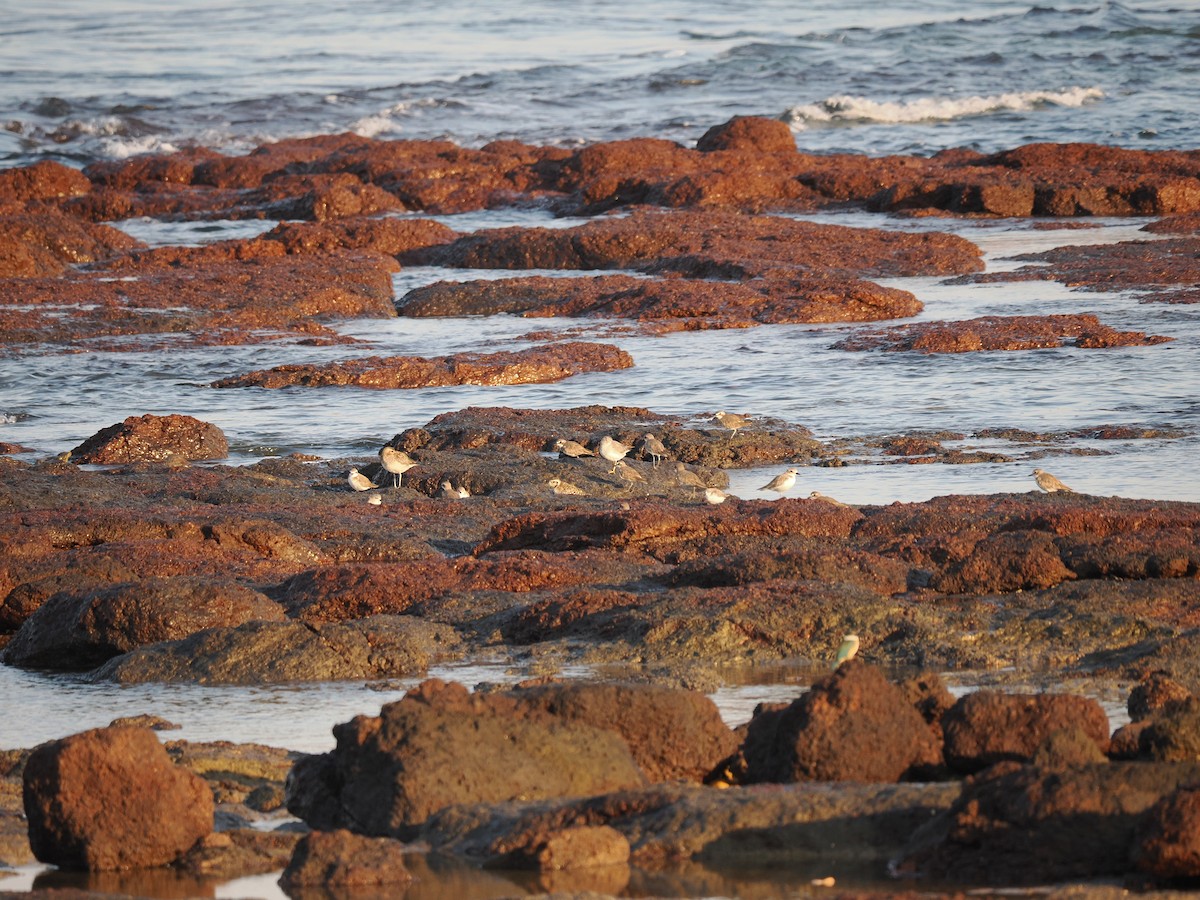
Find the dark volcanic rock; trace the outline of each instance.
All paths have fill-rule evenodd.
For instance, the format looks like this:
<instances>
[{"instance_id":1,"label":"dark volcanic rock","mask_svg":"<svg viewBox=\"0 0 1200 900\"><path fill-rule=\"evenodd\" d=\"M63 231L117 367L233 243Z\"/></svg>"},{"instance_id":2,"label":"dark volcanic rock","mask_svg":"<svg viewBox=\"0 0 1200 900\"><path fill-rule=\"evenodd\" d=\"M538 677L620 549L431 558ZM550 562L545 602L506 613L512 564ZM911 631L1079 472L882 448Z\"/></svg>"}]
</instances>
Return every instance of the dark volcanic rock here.
<instances>
[{"instance_id":1,"label":"dark volcanic rock","mask_svg":"<svg viewBox=\"0 0 1200 900\"><path fill-rule=\"evenodd\" d=\"M333 752L299 761L289 781L288 809L316 828L352 827L360 833L405 837L437 810L460 803L498 803L515 799L588 795L641 785L645 779L617 733L517 706L506 696L470 695L461 685L426 682L401 700L384 706L378 718L360 716L333 729L339 745Z\"/></svg>"},{"instance_id":2,"label":"dark volcanic rock","mask_svg":"<svg viewBox=\"0 0 1200 900\"><path fill-rule=\"evenodd\" d=\"M108 465L135 462L162 461L176 455L188 460L208 460L225 458L228 454L228 443L223 433L217 426L183 415L156 416L147 414L140 417L131 416L122 422L101 430L72 450L72 458L84 463Z\"/></svg>"},{"instance_id":3,"label":"dark volcanic rock","mask_svg":"<svg viewBox=\"0 0 1200 900\"><path fill-rule=\"evenodd\" d=\"M1145 727L1138 732L1139 754L1141 758L1171 762L1188 761L1200 761L1200 697L1189 697L1169 704L1144 722Z\"/></svg>"},{"instance_id":4,"label":"dark volcanic rock","mask_svg":"<svg viewBox=\"0 0 1200 900\"><path fill-rule=\"evenodd\" d=\"M782 710L762 712L751 720L742 749L745 764L744 783L806 781L897 781L934 770L941 764L941 752L934 732L897 686L892 685L878 670L856 659L843 664L831 675L815 683L811 690Z\"/></svg>"},{"instance_id":5,"label":"dark volcanic rock","mask_svg":"<svg viewBox=\"0 0 1200 900\"><path fill-rule=\"evenodd\" d=\"M942 718L946 761L951 767L964 772L975 772L1002 761L1028 761L1051 732L1076 726L1088 734L1102 752L1108 748L1109 725L1106 713L1096 701L1089 698L1063 694L1027 695L1001 693L981 690L962 697Z\"/></svg>"},{"instance_id":6,"label":"dark volcanic rock","mask_svg":"<svg viewBox=\"0 0 1200 900\"><path fill-rule=\"evenodd\" d=\"M853 351L883 350L888 352L915 351L926 353L955 353L979 351L1048 349L1069 346L1092 348L1152 345L1174 340L1164 336L1147 335L1141 332L1119 332L1104 324L1091 314L1024 316L990 316L954 322L931 322L895 326L875 331L861 330L834 344L832 348Z\"/></svg>"},{"instance_id":7,"label":"dark volcanic rock","mask_svg":"<svg viewBox=\"0 0 1200 900\"><path fill-rule=\"evenodd\" d=\"M152 731L141 728L94 729L35 748L24 769L24 808L29 820L30 842L38 859L64 868L99 871L162 866L176 859L213 828L213 799L207 784L195 775L174 765Z\"/></svg>"},{"instance_id":8,"label":"dark volcanic rock","mask_svg":"<svg viewBox=\"0 0 1200 900\"><path fill-rule=\"evenodd\" d=\"M1155 804L1146 815L1139 828L1137 843L1134 850L1134 861L1140 870L1160 879L1195 879L1200 877L1200 788L1192 787L1178 789Z\"/></svg>"},{"instance_id":9,"label":"dark volcanic rock","mask_svg":"<svg viewBox=\"0 0 1200 900\"><path fill-rule=\"evenodd\" d=\"M7 664L36 668L91 669L112 657L146 644L180 639L205 628L234 627L248 621L280 621L285 618L282 608L261 594L239 584L199 578L153 578L80 594L60 593L47 600L23 625L2 653Z\"/></svg>"},{"instance_id":10,"label":"dark volcanic rock","mask_svg":"<svg viewBox=\"0 0 1200 900\"><path fill-rule=\"evenodd\" d=\"M633 359L629 354L612 345L573 341L534 347L526 350L490 353L463 353L442 357L375 357L324 364L291 364L218 380L211 385L218 388L249 387L279 388L298 385L307 387L352 386L380 389L416 388L456 385L500 385L553 382L583 372L610 371L633 367Z\"/></svg>"},{"instance_id":11,"label":"dark volcanic rock","mask_svg":"<svg viewBox=\"0 0 1200 900\"><path fill-rule=\"evenodd\" d=\"M1130 857L1143 813L1179 787L1194 782L1200 774L1197 764L1157 764L1116 762L1052 771L1007 762L969 780L952 808L919 831L897 871L966 883L1001 885L1041 884L1074 879L1094 879L1118 875L1131 870Z\"/></svg>"},{"instance_id":12,"label":"dark volcanic rock","mask_svg":"<svg viewBox=\"0 0 1200 900\"><path fill-rule=\"evenodd\" d=\"M250 622L235 628L207 629L182 640L144 646L109 661L92 675L93 680L123 683L190 682L205 684L244 684L384 678L420 675L433 663L456 654L458 639L450 627L409 617L384 615L320 627L298 622Z\"/></svg>"},{"instance_id":13,"label":"dark volcanic rock","mask_svg":"<svg viewBox=\"0 0 1200 900\"><path fill-rule=\"evenodd\" d=\"M290 861L280 878L280 883L286 888L382 885L400 885L413 879L405 865L403 857L404 845L392 839L359 836L347 830L339 829L331 832L315 831L304 836L297 844Z\"/></svg>"}]
</instances>

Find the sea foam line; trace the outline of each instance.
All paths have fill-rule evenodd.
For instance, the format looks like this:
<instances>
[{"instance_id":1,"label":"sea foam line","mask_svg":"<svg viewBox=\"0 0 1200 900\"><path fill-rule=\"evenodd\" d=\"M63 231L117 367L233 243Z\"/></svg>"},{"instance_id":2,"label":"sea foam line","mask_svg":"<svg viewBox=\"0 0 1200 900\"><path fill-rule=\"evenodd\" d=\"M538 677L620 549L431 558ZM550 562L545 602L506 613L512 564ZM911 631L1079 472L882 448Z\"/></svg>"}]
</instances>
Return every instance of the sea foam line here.
<instances>
[{"instance_id":1,"label":"sea foam line","mask_svg":"<svg viewBox=\"0 0 1200 900\"><path fill-rule=\"evenodd\" d=\"M1033 91L961 98L925 98L909 101L881 102L850 95L837 95L815 104L795 106L786 111L785 119L794 131L801 131L813 125L854 122L895 124L928 121L943 121L1004 111L1023 111L1046 105L1077 107L1104 97L1104 92L1096 87L1073 87L1058 91Z\"/></svg>"}]
</instances>

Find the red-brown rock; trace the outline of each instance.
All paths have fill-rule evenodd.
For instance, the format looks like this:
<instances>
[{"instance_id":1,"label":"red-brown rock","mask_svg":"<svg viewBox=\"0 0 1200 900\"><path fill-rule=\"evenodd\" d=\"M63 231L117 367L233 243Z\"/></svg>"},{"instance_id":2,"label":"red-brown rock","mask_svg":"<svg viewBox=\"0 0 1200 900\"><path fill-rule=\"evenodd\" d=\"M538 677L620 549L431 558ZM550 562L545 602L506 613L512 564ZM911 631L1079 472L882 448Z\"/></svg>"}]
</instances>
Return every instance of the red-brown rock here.
<instances>
[{"instance_id":1,"label":"red-brown rock","mask_svg":"<svg viewBox=\"0 0 1200 900\"><path fill-rule=\"evenodd\" d=\"M834 344L832 348L853 351L883 350L888 352L913 351L925 353L956 353L987 350L1031 350L1063 347L1096 348L1124 346L1147 346L1174 340L1170 337L1149 335L1139 332L1119 332L1104 324L1091 314L1024 316L990 316L954 322L931 322L894 326L879 330L862 330Z\"/></svg>"},{"instance_id":2,"label":"red-brown rock","mask_svg":"<svg viewBox=\"0 0 1200 900\"><path fill-rule=\"evenodd\" d=\"M80 171L51 160L43 160L26 167L14 168L0 171L0 199L17 201L50 200L82 195L88 192L91 186L90 180Z\"/></svg>"},{"instance_id":3,"label":"red-brown rock","mask_svg":"<svg viewBox=\"0 0 1200 900\"><path fill-rule=\"evenodd\" d=\"M615 732L562 720L542 712L522 711L504 696L472 695L461 685L426 682L401 700L384 706L378 717L360 716L333 729L339 745L331 753L298 761L289 782L288 809L318 829L353 826L359 833L404 837L436 811L457 803L497 803L511 800L594 794L637 786L645 780L624 742Z\"/></svg>"},{"instance_id":4,"label":"red-brown rock","mask_svg":"<svg viewBox=\"0 0 1200 900\"><path fill-rule=\"evenodd\" d=\"M140 242L109 226L82 222L48 207L35 211L12 215L0 215L0 278L25 278L60 275L73 265L108 259L123 251L140 246Z\"/></svg>"},{"instance_id":5,"label":"red-brown rock","mask_svg":"<svg viewBox=\"0 0 1200 900\"><path fill-rule=\"evenodd\" d=\"M499 385L554 382L583 372L610 371L633 367L633 357L613 345L573 341L539 346L524 350L489 353L463 353L441 357L372 357L326 364L290 364L218 380L211 385L218 388L247 387L279 388L293 386L317 387L330 386L352 386L379 389L407 389L453 385Z\"/></svg>"},{"instance_id":6,"label":"red-brown rock","mask_svg":"<svg viewBox=\"0 0 1200 900\"><path fill-rule=\"evenodd\" d=\"M331 831L313 831L300 839L279 882L286 888L342 887L376 885L399 886L413 879L404 862L404 845L390 838L361 836L343 828Z\"/></svg>"},{"instance_id":7,"label":"red-brown rock","mask_svg":"<svg viewBox=\"0 0 1200 900\"><path fill-rule=\"evenodd\" d=\"M796 152L795 139L789 127L779 120L753 116L737 116L724 123L711 128L697 141L696 149L703 152L723 150L747 150L767 153Z\"/></svg>"},{"instance_id":8,"label":"red-brown rock","mask_svg":"<svg viewBox=\"0 0 1200 900\"><path fill-rule=\"evenodd\" d=\"M904 691L888 682L880 671L856 659L842 664L833 674L815 683L811 690L782 710L761 713L750 721L742 751L745 764L744 783L806 781L897 781L925 774L941 766L941 753L935 735L921 714L906 701Z\"/></svg>"},{"instance_id":9,"label":"red-brown rock","mask_svg":"<svg viewBox=\"0 0 1200 900\"><path fill-rule=\"evenodd\" d=\"M285 617L281 607L258 592L236 583L196 578L180 577L154 578L78 594L60 593L50 598L31 615L4 650L3 659L7 664L34 668L90 669L119 654L148 643L179 639L200 630L213 627L233 627L248 621L282 621Z\"/></svg>"},{"instance_id":10,"label":"red-brown rock","mask_svg":"<svg viewBox=\"0 0 1200 900\"><path fill-rule=\"evenodd\" d=\"M1078 727L1090 736L1101 751L1107 750L1110 732L1107 716L1100 704L1090 698L1061 694L1023 695L981 690L964 696L942 717L946 761L954 769L964 772L975 772L1003 761L1027 761L1052 732L1069 727Z\"/></svg>"},{"instance_id":11,"label":"red-brown rock","mask_svg":"<svg viewBox=\"0 0 1200 900\"><path fill-rule=\"evenodd\" d=\"M1146 814L1138 830L1138 839L1133 854L1138 869L1160 879L1200 879L1200 787L1179 788L1155 804Z\"/></svg>"},{"instance_id":12,"label":"red-brown rock","mask_svg":"<svg viewBox=\"0 0 1200 900\"><path fill-rule=\"evenodd\" d=\"M1162 672L1154 672L1143 678L1130 692L1127 702L1127 710L1132 722L1142 722L1157 713L1189 699L1192 695L1188 689Z\"/></svg>"},{"instance_id":13,"label":"red-brown rock","mask_svg":"<svg viewBox=\"0 0 1200 900\"><path fill-rule=\"evenodd\" d=\"M213 829L213 802L211 790L203 779L173 764L152 730L144 728L118 727L87 731L35 748L24 769L24 808L29 821L30 843L38 860L65 868L101 871L168 865Z\"/></svg>"},{"instance_id":14,"label":"red-brown rock","mask_svg":"<svg viewBox=\"0 0 1200 900\"><path fill-rule=\"evenodd\" d=\"M222 431L216 426L185 415L156 416L148 414L140 417L132 416L120 423L103 429L72 450L72 457L83 463L107 465L149 461L162 461L176 455L188 460L222 459L228 455L228 443Z\"/></svg>"}]
</instances>

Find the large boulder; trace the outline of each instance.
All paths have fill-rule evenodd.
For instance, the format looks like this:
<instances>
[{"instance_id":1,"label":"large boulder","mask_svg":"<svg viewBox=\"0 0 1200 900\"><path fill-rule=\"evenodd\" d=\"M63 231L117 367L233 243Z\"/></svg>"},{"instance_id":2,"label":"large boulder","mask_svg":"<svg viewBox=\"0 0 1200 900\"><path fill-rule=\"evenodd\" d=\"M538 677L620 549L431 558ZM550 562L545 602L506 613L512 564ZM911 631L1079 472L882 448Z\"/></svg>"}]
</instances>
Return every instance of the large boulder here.
<instances>
[{"instance_id":1,"label":"large boulder","mask_svg":"<svg viewBox=\"0 0 1200 900\"><path fill-rule=\"evenodd\" d=\"M39 860L64 868L103 871L152 867L169 864L213 829L213 793L203 779L173 764L152 730L138 727L114 727L90 730L39 746L30 756L23 773L23 797L32 849Z\"/></svg>"},{"instance_id":2,"label":"large boulder","mask_svg":"<svg viewBox=\"0 0 1200 900\"><path fill-rule=\"evenodd\" d=\"M123 421L101 430L72 450L72 459L79 462L105 465L150 461L163 461L176 456L189 460L221 459L228 456L228 443L222 431L216 426L185 415L156 416L147 414L140 417L130 416Z\"/></svg>"},{"instance_id":3,"label":"large boulder","mask_svg":"<svg viewBox=\"0 0 1200 900\"><path fill-rule=\"evenodd\" d=\"M1095 700L1075 695L1053 694L1032 695L979 691L962 697L942 718L947 764L961 772L975 772L1001 761L1028 761L1052 732L1077 727L1091 737L1101 751L1108 750L1110 729L1107 714Z\"/></svg>"},{"instance_id":4,"label":"large boulder","mask_svg":"<svg viewBox=\"0 0 1200 900\"><path fill-rule=\"evenodd\" d=\"M1138 842L1134 849L1134 861L1139 869L1160 879L1200 879L1200 787L1181 788L1158 802L1146 815L1139 828Z\"/></svg>"},{"instance_id":5,"label":"large boulder","mask_svg":"<svg viewBox=\"0 0 1200 900\"><path fill-rule=\"evenodd\" d=\"M783 709L765 710L750 721L742 752L745 770L739 780L746 783L812 781L893 781L920 776L941 766L941 753L935 733L918 710L908 702L904 690L890 683L879 670L859 660L851 660L813 685L812 689Z\"/></svg>"},{"instance_id":6,"label":"large boulder","mask_svg":"<svg viewBox=\"0 0 1200 900\"><path fill-rule=\"evenodd\" d=\"M237 583L198 578L179 577L148 579L80 593L60 593L51 597L27 619L2 654L7 664L29 667L67 669L90 669L120 654L149 643L181 639L204 628L234 627L248 621L282 621L285 617L283 609L264 595Z\"/></svg>"},{"instance_id":7,"label":"large boulder","mask_svg":"<svg viewBox=\"0 0 1200 900\"><path fill-rule=\"evenodd\" d=\"M562 719L518 704L508 696L470 694L463 685L427 681L400 700L384 706L378 717L360 716L333 729L338 744L332 752L299 760L288 781L288 809L317 829L351 828L363 834L409 838L429 816L450 805L596 794L640 786L646 781L622 738L612 731Z\"/></svg>"}]
</instances>

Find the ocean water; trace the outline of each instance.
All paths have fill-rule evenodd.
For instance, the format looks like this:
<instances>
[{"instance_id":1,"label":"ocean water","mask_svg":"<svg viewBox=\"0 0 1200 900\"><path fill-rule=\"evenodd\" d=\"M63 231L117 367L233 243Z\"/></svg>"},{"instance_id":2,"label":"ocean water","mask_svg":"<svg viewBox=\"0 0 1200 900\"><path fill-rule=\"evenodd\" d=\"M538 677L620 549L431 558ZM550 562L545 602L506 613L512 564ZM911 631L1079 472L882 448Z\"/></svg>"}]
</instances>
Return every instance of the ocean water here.
<instances>
[{"instance_id":1,"label":"ocean water","mask_svg":"<svg viewBox=\"0 0 1200 900\"><path fill-rule=\"evenodd\" d=\"M709 127L741 113L787 121L801 149L816 152L931 154L956 145L991 151L1037 141L1085 141L1148 149L1200 148L1200 17L1192 0L1134 2L962 0L644 0L633 2L310 0L198 0L184 5L138 0L45 0L0 7L0 168L51 158L75 165L200 144L233 154L282 138L348 131L380 138L447 138L472 147L503 137L564 146L636 136L662 137L690 145ZM858 503L916 501L942 494L1030 490L1032 465L1044 465L1079 490L1100 494L1200 501L1200 307L1144 304L1131 292L1088 293L1053 282L962 285L926 278L890 280L926 303L921 321L998 314L1093 312L1109 325L1171 336L1172 343L1143 348L948 355L848 354L830 348L851 326L776 326L652 337L607 335L604 322L514 318L351 321L337 327L370 345L315 348L281 344L143 352L67 352L70 348L37 348L0 356L0 440L30 447L26 460L58 453L128 415L186 413L216 423L230 437L233 465L292 451L368 459L393 434L464 406L566 407L592 403L636 405L701 421L720 408L805 424L824 440L927 431L963 433L947 445L1008 453L1014 462L949 466L864 464L802 470L799 487ZM136 712L158 712L185 727L166 736L253 741L306 750L326 749L331 725L397 697L406 685L328 685L288 689L114 688L0 667L0 747L27 745ZM219 377L290 362L520 347L529 331L581 326L631 352L635 368L539 385L377 392L357 389L215 390L206 386ZM838 225L953 230L983 247L989 272L1015 268L1019 254L1063 245L1151 239L1140 220L1097 220L1087 229L1036 230L1028 222L894 219L860 212L817 217ZM137 221L113 223L151 244L191 244L252 234L275 223ZM782 698L796 685L751 681L724 686L716 695L731 722L743 719L758 700ZM497 210L443 218L459 231L513 224L568 226L536 210ZM973 436L988 427L1081 433L1069 441L1018 445ZM434 280L513 274L409 268L395 276L397 295ZM1103 425L1179 429L1175 437L1099 441L1088 434ZM774 469L731 472L732 493L755 499ZM469 682L514 677L477 661L473 668L439 673Z\"/></svg>"}]
</instances>

